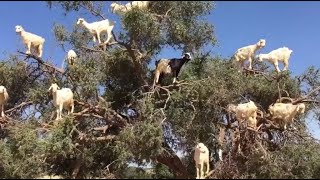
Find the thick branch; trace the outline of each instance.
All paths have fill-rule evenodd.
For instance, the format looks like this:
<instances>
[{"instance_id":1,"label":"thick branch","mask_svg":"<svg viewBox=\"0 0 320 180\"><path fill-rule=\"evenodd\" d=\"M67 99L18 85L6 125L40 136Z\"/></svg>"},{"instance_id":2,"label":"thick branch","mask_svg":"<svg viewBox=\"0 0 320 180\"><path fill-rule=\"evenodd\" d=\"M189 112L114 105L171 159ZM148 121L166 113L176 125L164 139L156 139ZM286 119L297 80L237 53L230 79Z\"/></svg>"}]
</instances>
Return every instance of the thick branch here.
<instances>
[{"instance_id":1,"label":"thick branch","mask_svg":"<svg viewBox=\"0 0 320 180\"><path fill-rule=\"evenodd\" d=\"M169 147L167 143L163 143L164 148L163 153L156 157L156 159L157 161L169 167L174 173L177 179L185 179L189 178L187 169L180 159L173 150Z\"/></svg>"}]
</instances>

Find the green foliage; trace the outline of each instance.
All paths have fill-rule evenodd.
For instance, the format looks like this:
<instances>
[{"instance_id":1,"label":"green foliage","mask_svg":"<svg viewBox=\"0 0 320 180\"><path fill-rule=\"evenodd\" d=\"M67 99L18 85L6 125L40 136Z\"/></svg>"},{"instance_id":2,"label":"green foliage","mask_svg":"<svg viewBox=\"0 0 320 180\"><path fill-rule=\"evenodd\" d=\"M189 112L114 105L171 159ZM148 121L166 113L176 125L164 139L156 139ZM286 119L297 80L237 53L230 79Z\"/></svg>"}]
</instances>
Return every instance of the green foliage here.
<instances>
[{"instance_id":1,"label":"green foliage","mask_svg":"<svg viewBox=\"0 0 320 180\"><path fill-rule=\"evenodd\" d=\"M67 46L75 50L78 56L73 66L67 65L65 73L53 72L30 57L24 61L17 56L12 56L0 63L0 83L7 88L10 98L4 109L16 108L7 113L8 121L0 130L0 178L35 178L42 175L53 174L61 175L67 178L93 178L100 177L145 178L163 179L195 176L193 153L194 144L202 142L209 148L211 157L215 156L218 132L226 121L226 108L229 103L238 104L252 100L266 115L268 107L278 99L280 94L283 97L299 98L319 86L319 69L311 67L298 77L292 77L291 71L278 74L271 70L261 74L239 73L232 65L231 61L220 57L212 57L209 52L204 51L205 46L215 46L214 26L204 18L214 9L214 2L196 1L154 1L147 10L134 9L124 15L116 26L122 27L115 35L115 41L103 50L102 46L91 46L92 37L87 30L76 25L76 21L68 28L56 22L53 27L55 39L63 48ZM293 134L288 131L283 132L276 128L261 132L259 137L244 130L241 131L244 145L242 154L234 153L230 128L226 135L227 142L224 150L228 159L219 167L212 158L209 166L218 170L210 177L229 178L315 178L319 176L319 147L318 142L308 139L304 120L307 113L313 111L319 113L319 93L312 93L310 97L306 113L297 117L294 126L298 127ZM167 46L185 52L192 52L193 60L185 64L181 70L179 79L185 81L175 86L171 84L172 78L164 79L163 87L150 88L153 76L152 70L148 68L156 56ZM48 94L48 89L54 81L61 87L71 88L74 93L75 105L75 114L70 115L63 114L63 119L55 122L55 108L52 103L52 95ZM104 2L82 1L73 2L61 1L47 1L48 8L62 8L66 14L73 12L80 14L86 12L99 19L109 6ZM141 168L132 168L129 163L136 163L140 165L153 164L152 171ZM138 115L131 117L125 112L134 109ZM181 161L176 155L177 151L185 152ZM259 63L254 67L262 71L264 65ZM19 105L30 100L31 104ZM258 118L259 123L264 123L262 118ZM269 138L262 138L267 132ZM1 123L7 122L1 118Z\"/></svg>"}]
</instances>

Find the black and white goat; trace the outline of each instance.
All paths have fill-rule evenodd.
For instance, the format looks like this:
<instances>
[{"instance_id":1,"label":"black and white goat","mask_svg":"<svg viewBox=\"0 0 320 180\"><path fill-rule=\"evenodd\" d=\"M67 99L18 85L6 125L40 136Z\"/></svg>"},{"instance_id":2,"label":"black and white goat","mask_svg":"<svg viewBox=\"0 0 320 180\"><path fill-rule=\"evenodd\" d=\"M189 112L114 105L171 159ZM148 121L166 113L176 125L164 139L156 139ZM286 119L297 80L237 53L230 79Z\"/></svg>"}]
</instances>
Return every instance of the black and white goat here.
<instances>
[{"instance_id":1,"label":"black and white goat","mask_svg":"<svg viewBox=\"0 0 320 180\"><path fill-rule=\"evenodd\" d=\"M185 54L181 57L183 58L163 59L165 58L156 61L155 63L156 67L155 73L153 86L159 82L159 78L161 78L163 74L169 75L170 73L173 77L173 84L174 82L175 84L182 66L187 62L191 60L191 54L189 53L183 53Z\"/></svg>"}]
</instances>

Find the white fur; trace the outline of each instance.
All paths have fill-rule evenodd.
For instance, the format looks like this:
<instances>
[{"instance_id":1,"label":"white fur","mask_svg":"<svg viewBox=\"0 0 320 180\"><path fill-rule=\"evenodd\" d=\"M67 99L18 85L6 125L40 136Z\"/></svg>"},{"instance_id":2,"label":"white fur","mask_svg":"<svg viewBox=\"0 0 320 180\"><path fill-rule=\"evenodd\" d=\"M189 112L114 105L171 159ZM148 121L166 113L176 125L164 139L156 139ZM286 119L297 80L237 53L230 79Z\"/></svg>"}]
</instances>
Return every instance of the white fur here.
<instances>
[{"instance_id":1,"label":"white fur","mask_svg":"<svg viewBox=\"0 0 320 180\"><path fill-rule=\"evenodd\" d=\"M274 65L274 66L278 73L280 70L278 66L278 61L283 62L284 66L283 71L287 70L288 69L289 61L290 56L293 51L291 50L287 47L283 47L272 51L267 54L259 54L257 57L260 62L264 61L262 60L267 60Z\"/></svg>"},{"instance_id":2,"label":"white fur","mask_svg":"<svg viewBox=\"0 0 320 180\"><path fill-rule=\"evenodd\" d=\"M206 165L206 174L210 173L209 172L210 167L209 166L209 151L207 147L202 143L198 143L195 147L194 158L197 175L196 179L200 179L204 178L204 176L203 169L205 163Z\"/></svg>"},{"instance_id":3,"label":"white fur","mask_svg":"<svg viewBox=\"0 0 320 180\"><path fill-rule=\"evenodd\" d=\"M269 110L272 120L278 119L277 120L279 121L280 119L281 124L284 124L284 129L286 129L286 125L289 124L293 123L295 115L298 113L303 114L305 111L305 104L303 103L299 103L301 104L294 105L290 103L276 103L274 104L269 106Z\"/></svg>"},{"instance_id":4,"label":"white fur","mask_svg":"<svg viewBox=\"0 0 320 180\"><path fill-rule=\"evenodd\" d=\"M110 5L112 13L114 13L120 16L122 16L126 13L130 11L134 8L145 9L148 7L149 3L149 1L131 1L133 2L129 2L124 5L114 2Z\"/></svg>"},{"instance_id":5,"label":"white fur","mask_svg":"<svg viewBox=\"0 0 320 180\"><path fill-rule=\"evenodd\" d=\"M4 105L5 105L9 98L6 88L4 86L0 86L0 99L1 113L1 117L5 117L4 109Z\"/></svg>"},{"instance_id":6,"label":"white fur","mask_svg":"<svg viewBox=\"0 0 320 180\"><path fill-rule=\"evenodd\" d=\"M53 83L50 87L48 91L52 91L53 97L53 103L56 108L57 115L56 120L62 118L61 116L63 108L68 110L68 115L74 111L74 106L73 93L70 88L64 88L60 89L58 85L55 83Z\"/></svg>"},{"instance_id":7,"label":"white fur","mask_svg":"<svg viewBox=\"0 0 320 180\"><path fill-rule=\"evenodd\" d=\"M250 101L247 103L239 104L236 106L232 104L228 105L228 109L230 112L234 112L238 121L240 121L244 120L248 122L248 126L253 127L251 128L256 128L257 124L257 113L258 109L254 102Z\"/></svg>"},{"instance_id":8,"label":"white fur","mask_svg":"<svg viewBox=\"0 0 320 180\"><path fill-rule=\"evenodd\" d=\"M96 37L98 40L99 44L101 44L100 36L102 32L107 32L107 36L108 36L106 41L104 42L107 43L108 43L112 36L112 31L115 25L115 22L113 21L108 20L108 19L100 21L96 21L96 22L89 23L84 20L84 18L79 18L77 22L78 25L81 24L93 35L93 42L96 42Z\"/></svg>"},{"instance_id":9,"label":"white fur","mask_svg":"<svg viewBox=\"0 0 320 180\"><path fill-rule=\"evenodd\" d=\"M36 178L39 179L64 179L62 176L56 175L51 176L53 175L45 175L41 177Z\"/></svg>"},{"instance_id":10,"label":"white fur","mask_svg":"<svg viewBox=\"0 0 320 180\"><path fill-rule=\"evenodd\" d=\"M265 39L261 39L255 44L251 45L240 48L237 50L234 56L234 62L239 69L240 72L241 67L245 66L244 65L244 63L247 59L249 61L249 65L248 69L252 69L252 62L254 58L254 56L257 50L261 49L261 48L265 47L266 43L266 41Z\"/></svg>"},{"instance_id":11,"label":"white fur","mask_svg":"<svg viewBox=\"0 0 320 180\"><path fill-rule=\"evenodd\" d=\"M72 50L69 50L67 54L67 58L66 59L69 65L73 65L75 61L75 60L77 57L77 55L74 50L70 49Z\"/></svg>"},{"instance_id":12,"label":"white fur","mask_svg":"<svg viewBox=\"0 0 320 180\"><path fill-rule=\"evenodd\" d=\"M27 49L26 54L31 54L31 49L35 49L36 52L38 57L42 57L43 51L43 47L45 40L45 39L37 35L25 31L22 26L18 25L14 27L16 28L15 29L16 33L20 35L24 44L25 45Z\"/></svg>"},{"instance_id":13,"label":"white fur","mask_svg":"<svg viewBox=\"0 0 320 180\"><path fill-rule=\"evenodd\" d=\"M111 8L111 12L116 14L120 16L125 16L123 15L129 11L131 11L131 4L130 6L129 3L126 4L126 5L119 4L120 3L113 2L113 4L112 2L110 6ZM128 6L125 6L127 5L128 4Z\"/></svg>"}]
</instances>

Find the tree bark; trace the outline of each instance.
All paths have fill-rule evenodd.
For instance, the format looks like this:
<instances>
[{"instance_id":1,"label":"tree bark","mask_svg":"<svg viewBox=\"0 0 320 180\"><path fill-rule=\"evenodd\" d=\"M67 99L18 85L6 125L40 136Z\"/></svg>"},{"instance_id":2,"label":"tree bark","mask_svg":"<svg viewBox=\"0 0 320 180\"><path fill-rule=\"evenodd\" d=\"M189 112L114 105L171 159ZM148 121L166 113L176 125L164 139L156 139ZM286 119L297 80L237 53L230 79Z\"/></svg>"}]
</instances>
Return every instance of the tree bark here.
<instances>
[{"instance_id":1,"label":"tree bark","mask_svg":"<svg viewBox=\"0 0 320 180\"><path fill-rule=\"evenodd\" d=\"M189 177L188 172L185 166L180 159L173 150L169 147L167 143L163 143L163 147L165 150L158 156L156 158L157 161L165 165L169 168L174 172L175 178L180 179L188 179Z\"/></svg>"}]
</instances>

